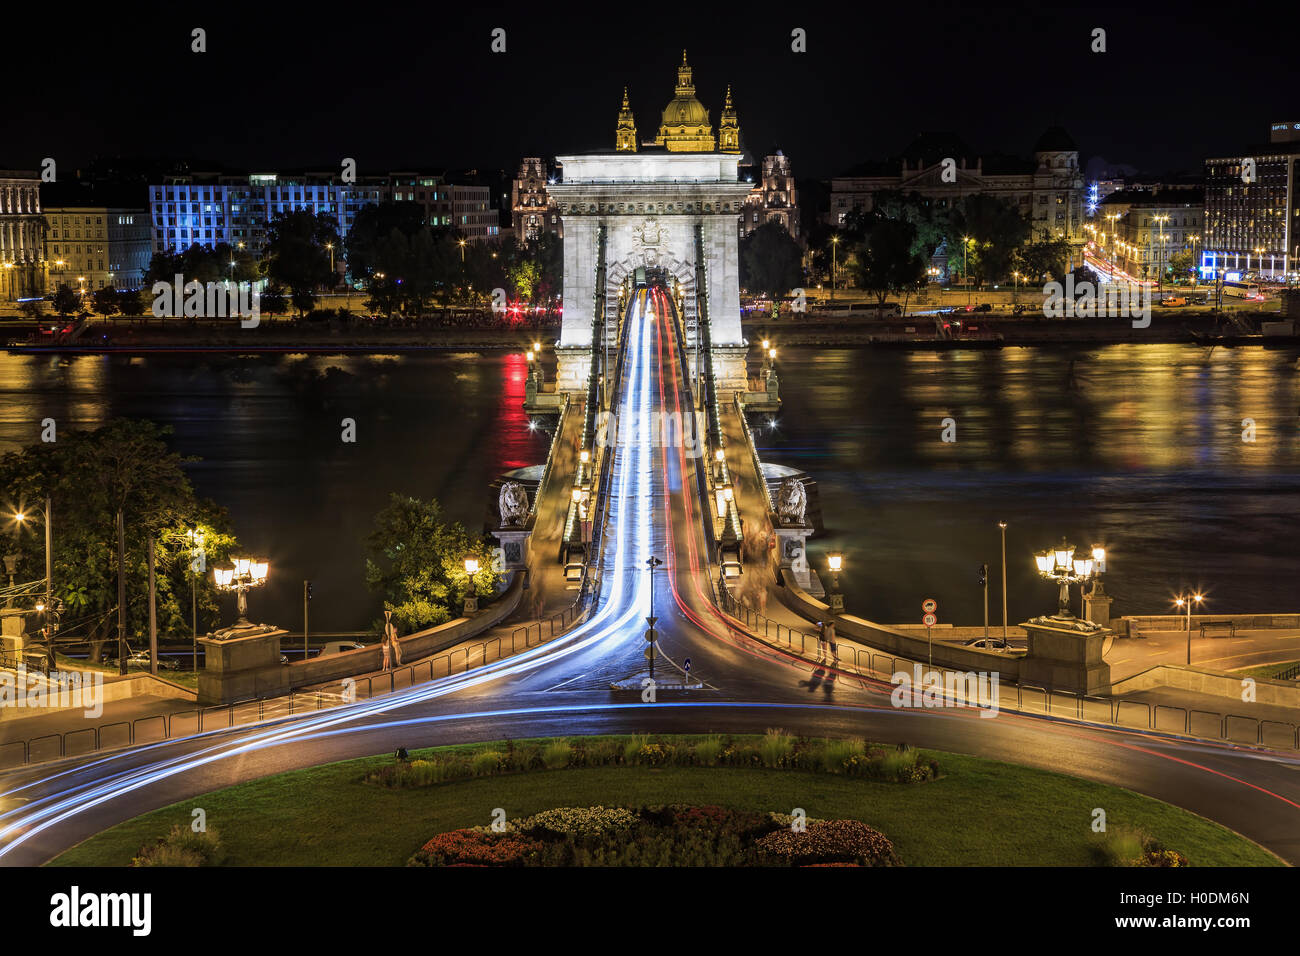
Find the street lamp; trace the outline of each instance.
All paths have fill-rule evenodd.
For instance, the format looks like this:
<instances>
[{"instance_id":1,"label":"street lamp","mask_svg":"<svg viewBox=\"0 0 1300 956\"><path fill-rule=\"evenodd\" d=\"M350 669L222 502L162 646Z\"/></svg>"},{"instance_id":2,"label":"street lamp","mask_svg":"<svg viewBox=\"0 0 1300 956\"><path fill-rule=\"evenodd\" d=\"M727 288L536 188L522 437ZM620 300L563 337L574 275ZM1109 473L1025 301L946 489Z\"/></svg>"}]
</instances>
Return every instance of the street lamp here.
<instances>
[{"instance_id":1,"label":"street lamp","mask_svg":"<svg viewBox=\"0 0 1300 956\"><path fill-rule=\"evenodd\" d=\"M197 659L197 580L203 572L204 559L203 544L205 536L203 530L195 526L186 533L191 545L192 597L192 630L193 652L192 666L194 671L198 672Z\"/></svg>"},{"instance_id":2,"label":"street lamp","mask_svg":"<svg viewBox=\"0 0 1300 956\"><path fill-rule=\"evenodd\" d=\"M1002 579L1003 634L1003 641L1004 649L1007 645L1008 631L1007 574L1006 553L1006 540L1005 533L1007 526L1007 521L999 521L998 525L1000 529L1001 537Z\"/></svg>"},{"instance_id":3,"label":"street lamp","mask_svg":"<svg viewBox=\"0 0 1300 956\"><path fill-rule=\"evenodd\" d=\"M837 551L827 554L828 565L832 575L832 588L829 597L829 605L832 613L839 614L843 613L844 609L843 595L839 592L839 574L843 566L843 555Z\"/></svg>"},{"instance_id":4,"label":"street lamp","mask_svg":"<svg viewBox=\"0 0 1300 956\"><path fill-rule=\"evenodd\" d=\"M477 612L478 609L474 578L479 569L479 561L473 557L466 557L463 562L468 579L469 588L464 603L464 615L468 616Z\"/></svg>"},{"instance_id":5,"label":"street lamp","mask_svg":"<svg viewBox=\"0 0 1300 956\"><path fill-rule=\"evenodd\" d=\"M836 235L831 237L832 251L832 267L830 279L830 302L834 303L834 296L837 265L837 246L840 238Z\"/></svg>"},{"instance_id":6,"label":"street lamp","mask_svg":"<svg viewBox=\"0 0 1300 956\"><path fill-rule=\"evenodd\" d=\"M1204 596L1199 593L1190 593L1176 597L1174 604L1180 609L1186 609L1187 647L1186 663L1189 667L1192 661L1191 650L1191 625L1190 621L1193 601L1199 606L1204 600Z\"/></svg>"},{"instance_id":7,"label":"street lamp","mask_svg":"<svg viewBox=\"0 0 1300 956\"><path fill-rule=\"evenodd\" d=\"M45 576L44 603L47 607L51 605L52 599L52 497L46 496L44 509L37 509L41 516L44 527L45 547ZM20 509L13 517L19 527L24 526L29 514Z\"/></svg>"},{"instance_id":8,"label":"street lamp","mask_svg":"<svg viewBox=\"0 0 1300 956\"><path fill-rule=\"evenodd\" d=\"M1092 558L1080 559L1074 557L1075 548L1062 538L1061 544L1055 548L1036 553L1035 558L1037 570L1042 578L1059 582L1058 610L1057 619L1074 619L1069 604L1069 584L1082 582L1091 575L1094 563Z\"/></svg>"},{"instance_id":9,"label":"street lamp","mask_svg":"<svg viewBox=\"0 0 1300 956\"><path fill-rule=\"evenodd\" d=\"M263 558L235 557L224 565L214 568L214 583L218 589L236 592L238 617L235 627L252 627L247 618L247 593L250 589L262 586L266 583L269 570L269 562Z\"/></svg>"}]
</instances>

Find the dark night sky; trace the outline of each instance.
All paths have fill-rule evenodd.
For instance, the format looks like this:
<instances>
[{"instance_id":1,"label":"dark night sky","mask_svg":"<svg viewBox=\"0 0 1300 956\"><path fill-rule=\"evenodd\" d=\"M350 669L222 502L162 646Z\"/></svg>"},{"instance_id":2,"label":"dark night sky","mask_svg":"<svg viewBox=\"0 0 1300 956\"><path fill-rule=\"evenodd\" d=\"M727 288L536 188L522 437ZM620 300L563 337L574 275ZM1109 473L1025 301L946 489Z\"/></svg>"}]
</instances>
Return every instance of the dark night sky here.
<instances>
[{"instance_id":1,"label":"dark night sky","mask_svg":"<svg viewBox=\"0 0 1300 956\"><path fill-rule=\"evenodd\" d=\"M609 4L584 14L565 4L412 6L348 4L295 11L226 3L197 12L175 5L111 5L75 14L48 5L20 14L6 51L9 76L33 78L10 86L1 120L0 167L35 168L45 155L76 168L96 154L207 159L235 168L336 168L342 156L356 157L362 173L438 166L514 167L520 157L611 147L622 87L628 84L641 137L652 137L672 90L681 49L688 48L699 95L716 127L726 83L732 84L744 142L757 156L780 145L801 177L828 176L859 161L896 153L920 130L953 130L977 150L1027 154L1043 128L1061 122L1084 153L1150 170L1197 169L1206 155L1264 140L1271 120L1300 118L1290 46L1300 14L1280 14L1284 4L1242 15L1239 29L1215 25L1185 6L1138 13L1122 8L1001 9L971 5L904 4L902 10L787 5L774 15L751 6ZM208 30L208 53L188 52L194 25ZM1108 53L1089 53L1091 29L1107 28ZM807 29L808 53L790 52L790 30ZM506 29L508 53L490 53L490 31Z\"/></svg>"}]
</instances>

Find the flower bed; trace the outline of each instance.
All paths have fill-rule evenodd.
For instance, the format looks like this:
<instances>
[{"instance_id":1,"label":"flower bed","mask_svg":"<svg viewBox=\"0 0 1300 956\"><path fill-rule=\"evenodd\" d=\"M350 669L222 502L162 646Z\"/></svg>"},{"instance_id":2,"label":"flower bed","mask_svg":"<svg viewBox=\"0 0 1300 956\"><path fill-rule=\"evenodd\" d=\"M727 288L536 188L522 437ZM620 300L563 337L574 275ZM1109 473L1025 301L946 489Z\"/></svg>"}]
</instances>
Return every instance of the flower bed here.
<instances>
[{"instance_id":1,"label":"flower bed","mask_svg":"<svg viewBox=\"0 0 1300 956\"><path fill-rule=\"evenodd\" d=\"M502 831L494 832L488 826L452 831L431 838L407 863L413 866L791 866L826 865L891 866L902 865L888 837L864 823L852 820L798 820L782 814L762 814L716 806L671 805L634 808L557 808L505 823Z\"/></svg>"}]
</instances>

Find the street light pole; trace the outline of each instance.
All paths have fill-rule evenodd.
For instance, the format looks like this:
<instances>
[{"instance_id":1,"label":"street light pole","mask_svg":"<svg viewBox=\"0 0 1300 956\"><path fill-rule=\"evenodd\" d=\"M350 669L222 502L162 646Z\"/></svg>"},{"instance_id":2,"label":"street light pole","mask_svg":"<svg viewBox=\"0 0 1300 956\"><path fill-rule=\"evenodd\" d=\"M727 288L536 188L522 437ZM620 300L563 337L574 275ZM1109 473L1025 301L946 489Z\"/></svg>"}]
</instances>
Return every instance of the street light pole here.
<instances>
[{"instance_id":1,"label":"street light pole","mask_svg":"<svg viewBox=\"0 0 1300 956\"><path fill-rule=\"evenodd\" d=\"M1007 585L1007 574L1006 553L1005 532L1007 525L1007 521L998 521L1001 534L1002 572L1002 597L1003 619L1003 640L1005 646L1008 636Z\"/></svg>"}]
</instances>

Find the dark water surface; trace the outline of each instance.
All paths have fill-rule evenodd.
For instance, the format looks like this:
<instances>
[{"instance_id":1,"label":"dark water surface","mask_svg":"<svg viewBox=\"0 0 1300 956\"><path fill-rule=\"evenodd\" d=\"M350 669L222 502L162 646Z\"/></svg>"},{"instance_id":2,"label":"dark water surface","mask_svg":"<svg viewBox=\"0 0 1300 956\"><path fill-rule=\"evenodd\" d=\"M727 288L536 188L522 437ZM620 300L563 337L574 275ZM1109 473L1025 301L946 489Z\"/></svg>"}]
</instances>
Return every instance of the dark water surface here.
<instances>
[{"instance_id":1,"label":"dark water surface","mask_svg":"<svg viewBox=\"0 0 1300 956\"><path fill-rule=\"evenodd\" d=\"M545 432L530 432L522 406L526 370L520 353L432 353L416 355L223 357L219 356L0 356L0 451L40 441L39 420L54 417L60 429L92 428L116 416L147 418L174 427L173 450L204 459L186 468L198 492L228 508L242 546L271 559L268 586L250 595L250 618L302 630L302 580L313 580L312 631L366 629L380 607L363 585L363 542L391 491L439 499L448 516L477 534L486 518L489 484L504 470L545 461L549 440ZM356 420L356 443L341 441L343 418Z\"/></svg>"},{"instance_id":2,"label":"dark water surface","mask_svg":"<svg viewBox=\"0 0 1300 956\"><path fill-rule=\"evenodd\" d=\"M1296 350L1228 349L1173 345L1120 345L1088 349L1017 348L945 353L784 347L779 365L784 405L775 428L756 431L763 459L807 470L819 483L827 534L809 550L821 573L826 550L842 549L846 570L841 579L849 610L877 620L919 623L923 598L938 600L940 621L973 625L983 621L978 567L990 564L990 621L1001 624L1000 520L1007 520L1008 612L1012 623L1055 608L1056 586L1036 577L1031 553L1057 543L1063 534L1082 549L1103 543L1108 549L1107 589L1115 598L1113 613L1170 613L1172 594L1187 586L1205 589L1208 611L1300 611L1300 429L1300 375ZM942 420L956 421L956 442L941 442ZM1255 422L1256 442L1242 441L1245 418Z\"/></svg>"},{"instance_id":3,"label":"dark water surface","mask_svg":"<svg viewBox=\"0 0 1300 956\"><path fill-rule=\"evenodd\" d=\"M1001 623L998 519L1006 519L1011 621L1054 609L1056 588L1034 576L1031 553L1068 536L1077 546L1107 545L1116 613L1163 612L1180 586L1204 587L1211 611L1300 610L1297 520L1300 515L1300 374L1295 351L1123 345L1088 350L1018 349L944 353L786 347L780 361L784 407L774 428L757 431L763 459L805 469L818 479L828 535L813 542L815 562L831 547L845 551L843 583L850 611L885 621L918 621L923 597L938 599L940 621L976 625L983 615L977 566L990 563L990 619ZM253 617L300 630L302 579L313 579L312 630L349 630L368 626L379 605L363 588L362 543L390 491L437 497L451 517L477 532L486 517L487 487L504 470L544 461L549 436L529 430L521 407L525 369L518 353L481 353L355 356L272 356L68 357L0 355L0 451L39 441L39 420L54 417L62 429L94 426L116 416L146 417L174 427L174 449L204 460L187 467L198 492L228 507L243 545L271 559L271 583L250 598ZM357 443L339 440L344 417L356 419ZM956 443L940 441L945 417L956 419ZM1243 418L1254 418L1258 440L1242 442Z\"/></svg>"}]
</instances>

